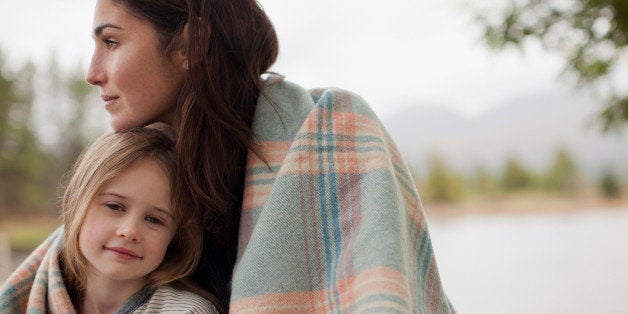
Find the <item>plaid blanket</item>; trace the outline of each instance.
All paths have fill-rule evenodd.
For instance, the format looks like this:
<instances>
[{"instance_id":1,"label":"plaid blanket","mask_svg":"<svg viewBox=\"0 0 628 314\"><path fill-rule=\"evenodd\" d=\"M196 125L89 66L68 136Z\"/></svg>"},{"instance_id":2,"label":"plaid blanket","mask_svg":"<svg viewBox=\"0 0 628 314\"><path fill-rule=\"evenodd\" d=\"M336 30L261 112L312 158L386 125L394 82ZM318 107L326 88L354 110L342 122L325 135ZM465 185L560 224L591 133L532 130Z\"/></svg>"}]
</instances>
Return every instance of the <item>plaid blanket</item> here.
<instances>
[{"instance_id":1,"label":"plaid blanket","mask_svg":"<svg viewBox=\"0 0 628 314\"><path fill-rule=\"evenodd\" d=\"M0 291L0 313L72 313L76 312L67 291L60 271L59 258L63 241L63 228L61 227L51 234L18 268L6 281Z\"/></svg>"},{"instance_id":2,"label":"plaid blanket","mask_svg":"<svg viewBox=\"0 0 628 314\"><path fill-rule=\"evenodd\" d=\"M240 230L238 255L232 283L231 311L239 313L281 312L288 313L309 312L322 313L361 312L450 313L454 311L442 289L420 199L405 162L382 125L362 98L349 92L333 88L308 91L275 75L267 78L265 90L278 108L273 108L265 98L260 97L253 126L262 148L263 161L251 154L248 159L244 198Z\"/></svg>"}]
</instances>

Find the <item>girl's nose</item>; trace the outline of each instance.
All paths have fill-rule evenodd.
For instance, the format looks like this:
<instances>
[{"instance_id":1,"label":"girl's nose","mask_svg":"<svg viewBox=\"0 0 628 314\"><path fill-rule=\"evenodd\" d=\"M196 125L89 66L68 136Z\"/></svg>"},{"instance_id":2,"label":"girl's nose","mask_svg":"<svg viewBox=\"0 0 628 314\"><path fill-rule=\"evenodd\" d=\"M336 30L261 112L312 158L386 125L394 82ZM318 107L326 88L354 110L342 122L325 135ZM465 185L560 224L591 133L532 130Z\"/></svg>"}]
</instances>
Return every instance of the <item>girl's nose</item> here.
<instances>
[{"instance_id":1,"label":"girl's nose","mask_svg":"<svg viewBox=\"0 0 628 314\"><path fill-rule=\"evenodd\" d=\"M121 223L117 230L117 235L131 241L138 242L141 240L141 234L139 231L139 224L135 220L131 219L127 219Z\"/></svg>"}]
</instances>

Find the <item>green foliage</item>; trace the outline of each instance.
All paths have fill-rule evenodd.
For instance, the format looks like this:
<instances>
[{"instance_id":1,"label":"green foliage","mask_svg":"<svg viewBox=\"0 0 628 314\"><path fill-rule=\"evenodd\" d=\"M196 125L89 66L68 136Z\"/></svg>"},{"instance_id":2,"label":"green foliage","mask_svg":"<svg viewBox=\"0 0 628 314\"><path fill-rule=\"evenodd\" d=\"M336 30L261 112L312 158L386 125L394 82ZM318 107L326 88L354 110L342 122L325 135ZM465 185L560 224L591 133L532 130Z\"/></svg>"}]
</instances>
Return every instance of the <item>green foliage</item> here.
<instances>
[{"instance_id":1,"label":"green foliage","mask_svg":"<svg viewBox=\"0 0 628 314\"><path fill-rule=\"evenodd\" d=\"M478 167L475 172L471 181L472 188L481 195L485 195L490 193L494 191L495 187L495 180L490 172L484 167Z\"/></svg>"},{"instance_id":2,"label":"green foliage","mask_svg":"<svg viewBox=\"0 0 628 314\"><path fill-rule=\"evenodd\" d=\"M501 188L506 191L512 191L530 188L534 186L534 178L532 174L520 163L518 159L511 157L506 161L502 175L500 183Z\"/></svg>"},{"instance_id":3,"label":"green foliage","mask_svg":"<svg viewBox=\"0 0 628 314\"><path fill-rule=\"evenodd\" d=\"M600 184L601 189L604 195L609 198L615 198L619 197L621 193L621 189L619 180L616 174L612 170L607 170L602 177Z\"/></svg>"},{"instance_id":4,"label":"green foliage","mask_svg":"<svg viewBox=\"0 0 628 314\"><path fill-rule=\"evenodd\" d=\"M75 160L87 144L89 136L89 130L85 123L87 120L89 96L93 94L94 90L92 86L87 83L84 78L85 70L79 65L64 76L63 80L64 84L62 86L66 95L69 100L67 114L65 114L60 132L60 137L63 138L63 142L59 143L58 159L63 169L69 169L73 164Z\"/></svg>"},{"instance_id":5,"label":"green foliage","mask_svg":"<svg viewBox=\"0 0 628 314\"><path fill-rule=\"evenodd\" d=\"M8 131L9 113L11 106L17 97L14 93L12 88L13 82L10 80L1 72L3 63L4 63L0 55L0 139L3 139Z\"/></svg>"},{"instance_id":6,"label":"green foliage","mask_svg":"<svg viewBox=\"0 0 628 314\"><path fill-rule=\"evenodd\" d=\"M556 153L554 161L545 178L545 184L549 189L564 192L573 192L576 190L578 181L578 170L575 162L565 148L559 148Z\"/></svg>"},{"instance_id":7,"label":"green foliage","mask_svg":"<svg viewBox=\"0 0 628 314\"><path fill-rule=\"evenodd\" d=\"M0 57L0 217L8 214L53 213L57 211L56 207L60 178L69 170L75 159L86 144L88 136L84 135L90 130L87 112L88 102L95 91L83 79L84 70L80 67L68 72L61 70L53 54L50 63L49 70L43 72L30 62L20 67L9 68ZM47 119L44 123L58 131L48 132L47 136L52 135L54 141L46 146L40 140L34 114L36 109L43 110ZM35 98L42 100L36 107L34 103ZM103 129L91 128L96 132L101 133ZM40 83L35 87L36 77Z\"/></svg>"},{"instance_id":8,"label":"green foliage","mask_svg":"<svg viewBox=\"0 0 628 314\"><path fill-rule=\"evenodd\" d=\"M428 160L428 176L425 185L425 191L424 196L426 199L445 202L459 200L463 194L463 183L462 179L451 171L442 157L436 154L432 154Z\"/></svg>"},{"instance_id":9,"label":"green foliage","mask_svg":"<svg viewBox=\"0 0 628 314\"><path fill-rule=\"evenodd\" d=\"M4 235L8 237L9 243L11 250L23 253L28 253L32 251L62 223L57 215L39 215L35 218L31 217L15 217L0 220L0 229Z\"/></svg>"},{"instance_id":10,"label":"green foliage","mask_svg":"<svg viewBox=\"0 0 628 314\"><path fill-rule=\"evenodd\" d=\"M565 57L568 71L576 75L580 84L590 85L603 78L607 78L617 69L618 61L626 56L625 52L628 41L628 0L512 0L494 16L483 10L476 18L484 28L484 38L489 47L501 49L511 45L521 48L526 39L537 39L548 49L559 52ZM628 95L621 95L615 91L611 91L605 107L600 116L605 130L619 126L619 124L628 122Z\"/></svg>"},{"instance_id":11,"label":"green foliage","mask_svg":"<svg viewBox=\"0 0 628 314\"><path fill-rule=\"evenodd\" d=\"M19 229L13 230L9 235L9 239L12 250L22 252L30 252L46 239L56 228L56 225L52 227L48 225L24 225Z\"/></svg>"},{"instance_id":12,"label":"green foliage","mask_svg":"<svg viewBox=\"0 0 628 314\"><path fill-rule=\"evenodd\" d=\"M628 97L619 97L615 95L608 100L608 106L601 112L600 116L603 121L603 130L607 131L618 127L619 123L623 121L628 121Z\"/></svg>"},{"instance_id":13,"label":"green foliage","mask_svg":"<svg viewBox=\"0 0 628 314\"><path fill-rule=\"evenodd\" d=\"M36 207L39 201L47 197L46 188L44 184L48 160L41 148L32 127L32 101L34 97L34 88L32 84L35 71L34 65L28 63L15 73L11 73L5 69L3 62L0 58L0 111L2 115L0 119L0 146L1 150L0 157L0 193L1 199L0 212L15 212L19 210L27 211Z\"/></svg>"}]
</instances>

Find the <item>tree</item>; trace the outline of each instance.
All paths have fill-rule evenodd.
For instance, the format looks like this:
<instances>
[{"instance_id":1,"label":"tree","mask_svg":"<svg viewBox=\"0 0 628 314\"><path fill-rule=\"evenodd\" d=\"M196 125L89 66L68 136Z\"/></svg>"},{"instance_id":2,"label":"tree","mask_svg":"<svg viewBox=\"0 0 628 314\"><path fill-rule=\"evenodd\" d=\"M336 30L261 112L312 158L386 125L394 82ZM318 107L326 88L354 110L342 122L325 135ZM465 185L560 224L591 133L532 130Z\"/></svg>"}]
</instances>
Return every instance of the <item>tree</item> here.
<instances>
[{"instance_id":1,"label":"tree","mask_svg":"<svg viewBox=\"0 0 628 314\"><path fill-rule=\"evenodd\" d=\"M490 172L486 167L482 166L478 166L475 170L471 181L474 188L479 194L484 195L489 193L494 192L495 184L494 179Z\"/></svg>"},{"instance_id":2,"label":"tree","mask_svg":"<svg viewBox=\"0 0 628 314\"><path fill-rule=\"evenodd\" d=\"M95 89L89 86L83 79L84 70L80 67L67 72L58 64L56 55L52 54L50 61L48 71L41 71L28 61L24 66L7 67L0 54L0 215L7 214L39 213L56 211L60 179L69 169L85 145L94 135L102 132L103 128L89 116L91 108L103 110L89 104L93 99ZM42 122L36 119L37 109L42 110L46 119ZM48 138L49 144L44 146L43 135Z\"/></svg>"},{"instance_id":3,"label":"tree","mask_svg":"<svg viewBox=\"0 0 628 314\"><path fill-rule=\"evenodd\" d=\"M457 200L461 198L463 191L463 187L462 180L451 171L442 157L437 154L431 154L428 159L428 175L426 183L425 196L428 199L448 202Z\"/></svg>"},{"instance_id":4,"label":"tree","mask_svg":"<svg viewBox=\"0 0 628 314\"><path fill-rule=\"evenodd\" d=\"M604 173L601 180L600 184L603 194L608 198L616 198L620 196L620 189L621 191L619 180L616 174L612 170L607 169Z\"/></svg>"},{"instance_id":5,"label":"tree","mask_svg":"<svg viewBox=\"0 0 628 314\"><path fill-rule=\"evenodd\" d=\"M32 115L32 108L34 95L33 79L36 67L31 63L27 63L18 71L14 73L7 71L4 66L4 62L0 57L0 146L1 150L0 159L0 213L23 212L31 212L38 211L42 200L49 198L45 184L46 172L49 167L47 157L41 148L33 130Z\"/></svg>"},{"instance_id":6,"label":"tree","mask_svg":"<svg viewBox=\"0 0 628 314\"><path fill-rule=\"evenodd\" d=\"M553 165L552 165L547 174L546 181L547 186L551 189L565 192L570 191L575 191L578 179L578 172L576 164L565 148L559 148L556 153Z\"/></svg>"},{"instance_id":7,"label":"tree","mask_svg":"<svg viewBox=\"0 0 628 314\"><path fill-rule=\"evenodd\" d=\"M534 180L532 174L527 170L524 167L516 158L512 157L507 160L505 164L502 176L501 182L501 186L505 191L510 191L528 188L533 186Z\"/></svg>"},{"instance_id":8,"label":"tree","mask_svg":"<svg viewBox=\"0 0 628 314\"><path fill-rule=\"evenodd\" d=\"M84 78L85 69L79 64L70 68L61 65L57 55L53 50L50 54L44 70L39 73L39 77L44 79L40 82L37 92L42 96L38 105L39 110L45 114L47 127L45 136L48 140L46 150L57 166L50 170L49 181L49 186L59 186L60 178L67 173L86 144L98 134L102 133L104 124L101 124L102 118L102 107L96 106L92 103L98 91L88 84ZM93 110L101 111L101 120L96 122L91 115Z\"/></svg>"},{"instance_id":9,"label":"tree","mask_svg":"<svg viewBox=\"0 0 628 314\"><path fill-rule=\"evenodd\" d=\"M478 20L484 29L484 39L488 46L495 49L502 49L510 45L522 47L526 39L539 40L546 48L563 54L567 62L567 71L575 74L580 85L594 86L598 83L606 88L610 85L611 77L619 70L617 66L620 59L627 60L626 47L628 40L628 1L624 0L512 0L496 12L483 11L478 16ZM615 86L606 91L606 107L601 113L604 131L622 124L628 122L628 96L624 85L622 91Z\"/></svg>"},{"instance_id":10,"label":"tree","mask_svg":"<svg viewBox=\"0 0 628 314\"><path fill-rule=\"evenodd\" d=\"M62 139L58 146L62 148L59 158L62 165L64 165L64 169L68 169L74 164L75 160L88 143L91 136L89 134L91 130L88 129L88 113L90 96L94 94L95 89L86 82L84 78L85 71L83 67L79 66L71 71L63 75L65 85L63 86L68 100L68 107L64 122L60 131L60 139ZM103 130L96 127L98 134ZM97 106L91 106L93 109Z\"/></svg>"}]
</instances>

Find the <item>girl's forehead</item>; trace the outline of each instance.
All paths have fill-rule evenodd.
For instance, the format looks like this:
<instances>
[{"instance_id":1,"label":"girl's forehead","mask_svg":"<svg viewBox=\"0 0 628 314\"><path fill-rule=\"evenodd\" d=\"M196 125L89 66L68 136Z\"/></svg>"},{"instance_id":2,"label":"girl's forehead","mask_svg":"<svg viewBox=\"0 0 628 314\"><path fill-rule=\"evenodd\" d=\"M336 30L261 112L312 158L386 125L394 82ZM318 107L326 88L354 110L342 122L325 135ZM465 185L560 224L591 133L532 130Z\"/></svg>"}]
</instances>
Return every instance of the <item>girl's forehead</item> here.
<instances>
[{"instance_id":1,"label":"girl's forehead","mask_svg":"<svg viewBox=\"0 0 628 314\"><path fill-rule=\"evenodd\" d=\"M103 183L100 188L98 193L109 193L129 198L134 196L146 201L153 200L158 200L164 203L170 200L172 181L172 171L165 163L153 158L142 158L131 163L123 167L112 173L110 178Z\"/></svg>"}]
</instances>

